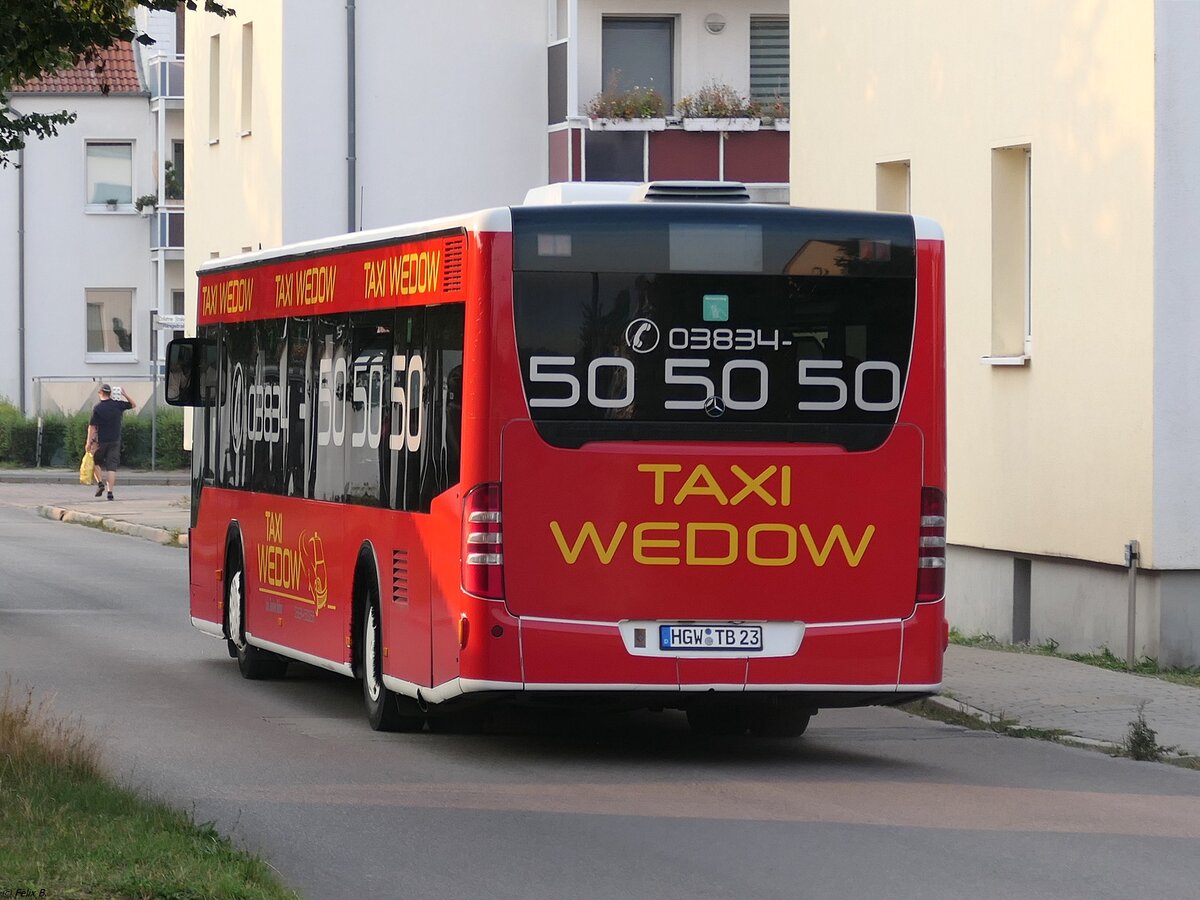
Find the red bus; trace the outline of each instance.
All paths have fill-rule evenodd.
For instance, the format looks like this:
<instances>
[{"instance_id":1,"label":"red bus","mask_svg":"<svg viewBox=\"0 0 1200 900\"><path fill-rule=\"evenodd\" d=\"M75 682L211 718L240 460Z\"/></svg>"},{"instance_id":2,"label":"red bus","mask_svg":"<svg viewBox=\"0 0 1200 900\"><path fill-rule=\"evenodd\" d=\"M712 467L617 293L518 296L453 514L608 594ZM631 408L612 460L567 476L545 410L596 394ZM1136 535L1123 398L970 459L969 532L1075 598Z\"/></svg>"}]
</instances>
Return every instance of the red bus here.
<instances>
[{"instance_id":1,"label":"red bus","mask_svg":"<svg viewBox=\"0 0 1200 900\"><path fill-rule=\"evenodd\" d=\"M169 402L194 407L190 598L193 625L224 640L246 678L280 677L292 659L361 679L370 725L383 731L436 727L489 700L682 709L697 732L797 735L819 708L903 702L939 689L944 648L945 448L943 239L938 225L918 217L694 199L653 184L628 203L536 203L300 244L208 263L199 270L198 336L171 343Z\"/></svg>"}]
</instances>

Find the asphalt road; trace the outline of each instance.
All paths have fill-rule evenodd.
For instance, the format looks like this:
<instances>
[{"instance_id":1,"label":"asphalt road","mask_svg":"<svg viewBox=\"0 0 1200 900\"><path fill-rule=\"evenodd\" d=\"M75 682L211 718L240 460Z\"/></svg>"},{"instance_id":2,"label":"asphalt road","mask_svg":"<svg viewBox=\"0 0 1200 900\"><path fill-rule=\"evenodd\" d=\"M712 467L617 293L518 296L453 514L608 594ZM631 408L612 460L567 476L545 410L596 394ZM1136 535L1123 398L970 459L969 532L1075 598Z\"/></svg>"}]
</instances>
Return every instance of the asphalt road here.
<instances>
[{"instance_id":1,"label":"asphalt road","mask_svg":"<svg viewBox=\"0 0 1200 900\"><path fill-rule=\"evenodd\" d=\"M1200 878L1200 773L940 725L890 710L824 711L801 740L694 739L680 714L506 716L484 734L381 735L368 730L357 684L298 664L283 682L244 682L221 643L191 630L186 612L186 551L43 519L26 510L0 508L0 672L53 697L58 714L77 715L101 738L116 777L194 811L268 859L305 898L878 897L1193 897Z\"/></svg>"}]
</instances>

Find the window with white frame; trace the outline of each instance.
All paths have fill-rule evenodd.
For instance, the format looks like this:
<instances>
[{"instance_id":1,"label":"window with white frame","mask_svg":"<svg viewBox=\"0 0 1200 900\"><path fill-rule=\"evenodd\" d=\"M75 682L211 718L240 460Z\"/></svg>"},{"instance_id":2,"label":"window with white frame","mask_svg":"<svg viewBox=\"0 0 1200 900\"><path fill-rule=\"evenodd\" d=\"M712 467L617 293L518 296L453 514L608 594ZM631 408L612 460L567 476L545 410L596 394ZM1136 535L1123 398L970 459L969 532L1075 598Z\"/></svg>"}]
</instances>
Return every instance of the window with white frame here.
<instances>
[{"instance_id":1,"label":"window with white frame","mask_svg":"<svg viewBox=\"0 0 1200 900\"><path fill-rule=\"evenodd\" d=\"M87 141L86 146L87 187L86 204L112 207L131 204L133 199L132 182L133 167L132 163L133 145L128 141Z\"/></svg>"},{"instance_id":2,"label":"window with white frame","mask_svg":"<svg viewBox=\"0 0 1200 900\"><path fill-rule=\"evenodd\" d=\"M759 102L766 112L782 117L787 116L790 99L789 60L789 21L787 16L752 16L750 22L750 99Z\"/></svg>"},{"instance_id":3,"label":"window with white frame","mask_svg":"<svg viewBox=\"0 0 1200 900\"><path fill-rule=\"evenodd\" d=\"M601 47L602 87L605 91L623 92L635 87L653 89L663 98L669 110L674 104L673 76L674 20L669 17L606 17L602 21L602 43Z\"/></svg>"},{"instance_id":4,"label":"window with white frame","mask_svg":"<svg viewBox=\"0 0 1200 900\"><path fill-rule=\"evenodd\" d=\"M85 290L86 314L86 357L88 361L102 361L107 358L116 361L133 360L133 310L134 290L121 288L97 288Z\"/></svg>"}]
</instances>

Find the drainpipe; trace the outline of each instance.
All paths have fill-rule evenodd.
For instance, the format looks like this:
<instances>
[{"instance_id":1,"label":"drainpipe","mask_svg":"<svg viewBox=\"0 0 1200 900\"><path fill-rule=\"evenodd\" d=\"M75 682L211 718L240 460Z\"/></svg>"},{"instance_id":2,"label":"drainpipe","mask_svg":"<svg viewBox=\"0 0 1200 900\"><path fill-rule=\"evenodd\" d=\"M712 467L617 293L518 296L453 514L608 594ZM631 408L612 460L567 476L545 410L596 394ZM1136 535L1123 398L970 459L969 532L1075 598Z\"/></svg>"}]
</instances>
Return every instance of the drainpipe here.
<instances>
[{"instance_id":1,"label":"drainpipe","mask_svg":"<svg viewBox=\"0 0 1200 900\"><path fill-rule=\"evenodd\" d=\"M356 224L358 213L356 199L357 174L356 169L356 90L355 71L356 67L355 50L356 41L355 37L356 15L355 0L347 0L346 10L347 16L347 158L348 165L347 174L347 232L357 231Z\"/></svg>"},{"instance_id":2,"label":"drainpipe","mask_svg":"<svg viewBox=\"0 0 1200 900\"><path fill-rule=\"evenodd\" d=\"M24 147L18 151L17 160L18 186L18 327L19 353L19 378L20 410L23 418L27 416L26 390L26 380L25 275L25 184Z\"/></svg>"}]
</instances>

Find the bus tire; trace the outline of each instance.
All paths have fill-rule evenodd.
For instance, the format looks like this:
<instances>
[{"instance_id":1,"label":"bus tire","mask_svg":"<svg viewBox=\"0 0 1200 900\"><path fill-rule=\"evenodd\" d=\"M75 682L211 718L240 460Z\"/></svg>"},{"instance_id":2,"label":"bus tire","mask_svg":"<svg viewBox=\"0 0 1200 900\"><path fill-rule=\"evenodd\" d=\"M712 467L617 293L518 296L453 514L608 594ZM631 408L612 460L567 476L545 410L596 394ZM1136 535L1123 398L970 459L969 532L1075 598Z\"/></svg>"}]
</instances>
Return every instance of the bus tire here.
<instances>
[{"instance_id":1,"label":"bus tire","mask_svg":"<svg viewBox=\"0 0 1200 900\"><path fill-rule=\"evenodd\" d=\"M744 734L749 726L749 720L746 709L739 704L725 703L703 703L689 707L686 711L687 721L693 733L702 736L739 736Z\"/></svg>"},{"instance_id":2,"label":"bus tire","mask_svg":"<svg viewBox=\"0 0 1200 900\"><path fill-rule=\"evenodd\" d=\"M416 732L421 730L425 721L414 701L407 697L399 696L384 686L382 678L382 645L378 598L373 588L368 588L369 593L363 616L362 653L363 694L369 722L373 730L388 732Z\"/></svg>"},{"instance_id":3,"label":"bus tire","mask_svg":"<svg viewBox=\"0 0 1200 900\"><path fill-rule=\"evenodd\" d=\"M239 670L244 678L254 680L278 679L284 677L288 664L287 660L272 653L249 645L245 638L245 574L240 553L235 549L230 552L227 568L229 575L226 590L227 629L231 653L237 658Z\"/></svg>"},{"instance_id":4,"label":"bus tire","mask_svg":"<svg viewBox=\"0 0 1200 900\"><path fill-rule=\"evenodd\" d=\"M804 735L813 714L812 709L783 705L765 705L752 710L749 717L750 732L756 737L773 738L792 738Z\"/></svg>"}]
</instances>

